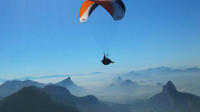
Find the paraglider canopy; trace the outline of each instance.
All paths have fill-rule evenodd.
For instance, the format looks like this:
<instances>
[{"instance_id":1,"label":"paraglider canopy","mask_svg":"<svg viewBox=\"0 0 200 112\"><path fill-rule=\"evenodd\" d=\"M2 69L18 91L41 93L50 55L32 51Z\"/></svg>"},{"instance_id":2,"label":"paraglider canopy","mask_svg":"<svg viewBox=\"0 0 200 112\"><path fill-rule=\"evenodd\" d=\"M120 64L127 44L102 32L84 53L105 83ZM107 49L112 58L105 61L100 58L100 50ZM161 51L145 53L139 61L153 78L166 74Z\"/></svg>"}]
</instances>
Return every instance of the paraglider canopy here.
<instances>
[{"instance_id":1,"label":"paraglider canopy","mask_svg":"<svg viewBox=\"0 0 200 112\"><path fill-rule=\"evenodd\" d=\"M85 0L81 7L79 16L80 22L86 22L88 18L91 14L96 8L96 7L100 5L108 11L113 18L115 20L119 20L123 18L125 14L126 9L124 3L123 4L122 0Z\"/></svg>"}]
</instances>

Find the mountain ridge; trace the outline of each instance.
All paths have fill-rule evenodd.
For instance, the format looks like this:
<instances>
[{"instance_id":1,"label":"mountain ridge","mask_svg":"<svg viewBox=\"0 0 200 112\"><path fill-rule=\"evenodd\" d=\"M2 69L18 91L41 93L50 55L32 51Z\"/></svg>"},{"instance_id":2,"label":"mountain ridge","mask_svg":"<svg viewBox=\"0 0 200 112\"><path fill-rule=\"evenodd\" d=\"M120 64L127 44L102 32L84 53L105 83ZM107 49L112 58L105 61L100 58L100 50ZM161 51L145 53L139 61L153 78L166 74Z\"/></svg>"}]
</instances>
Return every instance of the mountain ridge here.
<instances>
[{"instance_id":1,"label":"mountain ridge","mask_svg":"<svg viewBox=\"0 0 200 112\"><path fill-rule=\"evenodd\" d=\"M51 99L43 90L42 92L42 88L38 88L34 86L28 86L30 87L25 87L20 90L17 92L11 95L6 97L2 100L0 102L0 110L3 112L59 112L64 112L68 111L73 112L78 112L78 111L75 107L71 106L63 105L56 103L52 100Z\"/></svg>"},{"instance_id":2,"label":"mountain ridge","mask_svg":"<svg viewBox=\"0 0 200 112\"><path fill-rule=\"evenodd\" d=\"M5 97L10 95L18 91L24 87L31 86L41 87L40 88L47 86L48 85L57 85L63 87L65 87L71 91L69 92L71 92L76 95L80 95L75 93L84 93L85 91L85 89L84 88L77 85L71 80L71 77L69 77L57 83L47 84L42 83L35 81L30 80L26 80L22 81L18 80L7 81L0 85L0 97Z\"/></svg>"},{"instance_id":3,"label":"mountain ridge","mask_svg":"<svg viewBox=\"0 0 200 112\"><path fill-rule=\"evenodd\" d=\"M163 66L159 67L151 68L141 70L133 71L128 72L121 75L119 76L148 76L158 74L163 74L176 73L180 73L195 72L200 72L200 68L198 67L192 67L180 68L176 68L170 67Z\"/></svg>"},{"instance_id":4,"label":"mountain ridge","mask_svg":"<svg viewBox=\"0 0 200 112\"><path fill-rule=\"evenodd\" d=\"M78 112L76 111L85 112L114 112L108 106L99 101L96 97L92 95L88 95L83 97L78 97L71 94L69 90L67 90L67 88L55 85L47 85L47 86L43 88L39 88L34 86L25 87L21 89L17 92L11 95L6 97L2 100L0 102L0 109L4 110L4 112L13 112L13 108L17 112L24 112L29 110L27 109L31 109L33 111L28 111L30 112L44 112L39 109L44 109L47 111L43 111L45 112L49 111L50 112L58 112L58 110L60 110L59 112L68 112L67 109L70 109L74 111L68 111L71 112ZM23 105L25 105L26 106L24 110L23 109ZM33 110L38 109L40 111L35 111ZM53 110L46 109L49 108ZM41 103L36 103L36 102L40 102ZM64 109L65 111L61 110Z\"/></svg>"},{"instance_id":5,"label":"mountain ridge","mask_svg":"<svg viewBox=\"0 0 200 112\"><path fill-rule=\"evenodd\" d=\"M0 85L0 95L1 97L5 97L10 95L16 92L24 87L30 86L43 87L46 85L43 83L35 82L37 81L27 80L22 81L16 80L12 80L14 81L7 81L4 83Z\"/></svg>"},{"instance_id":6,"label":"mountain ridge","mask_svg":"<svg viewBox=\"0 0 200 112\"><path fill-rule=\"evenodd\" d=\"M86 91L86 89L80 86L79 86L72 81L71 77L69 77L59 82L55 83L54 84L54 85L58 85L59 86L64 87L70 90L71 93L78 96L82 96L85 95Z\"/></svg>"},{"instance_id":7,"label":"mountain ridge","mask_svg":"<svg viewBox=\"0 0 200 112\"><path fill-rule=\"evenodd\" d=\"M198 112L200 109L200 97L189 93L181 92L178 91L175 86L172 82L173 81L168 81L166 85L163 86L162 92L159 92L161 93L155 95L149 99L145 101L139 103L133 106L135 107L134 112L138 112L151 111L153 110L153 112Z\"/></svg>"}]
</instances>

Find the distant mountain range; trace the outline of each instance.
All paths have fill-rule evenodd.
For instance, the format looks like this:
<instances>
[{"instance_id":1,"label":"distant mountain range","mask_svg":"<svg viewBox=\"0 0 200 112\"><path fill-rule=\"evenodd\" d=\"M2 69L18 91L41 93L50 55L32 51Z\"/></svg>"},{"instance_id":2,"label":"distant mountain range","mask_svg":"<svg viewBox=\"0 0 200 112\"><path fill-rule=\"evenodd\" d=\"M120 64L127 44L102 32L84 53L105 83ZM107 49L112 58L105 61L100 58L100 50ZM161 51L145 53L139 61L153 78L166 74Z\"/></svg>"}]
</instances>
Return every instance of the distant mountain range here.
<instances>
[{"instance_id":1,"label":"distant mountain range","mask_svg":"<svg viewBox=\"0 0 200 112\"><path fill-rule=\"evenodd\" d=\"M128 103L130 101L141 99L147 99L159 92L159 90L160 86L154 85L156 86L147 85L143 85L139 84L136 82L132 80L126 79L120 78L122 77L118 77L117 79L112 82L114 83L112 83L106 87L101 89L95 93L96 92L92 93L98 97L98 98L108 102L123 103Z\"/></svg>"},{"instance_id":2,"label":"distant mountain range","mask_svg":"<svg viewBox=\"0 0 200 112\"><path fill-rule=\"evenodd\" d=\"M118 77L116 81L114 83L110 84L106 90L110 93L117 95L119 92L121 96L122 95L131 95L130 93L134 94L135 95L137 94L135 93L142 91L144 93L150 89L154 89L153 88L152 86L142 85L139 84L131 80L127 79L125 79L125 80L120 77Z\"/></svg>"},{"instance_id":3,"label":"distant mountain range","mask_svg":"<svg viewBox=\"0 0 200 112\"><path fill-rule=\"evenodd\" d=\"M49 85L49 84L40 83L35 81L29 80L22 81L16 80L12 80L14 81L7 81L4 83L0 85L0 97L5 97L10 95L25 87L32 86L40 87L41 88L46 86ZM50 84L51 85L57 85L59 86L68 88L70 91L71 92L76 95L79 95L84 92L85 89L77 85L72 81L70 77L68 77L68 78L64 80L54 84Z\"/></svg>"},{"instance_id":4,"label":"distant mountain range","mask_svg":"<svg viewBox=\"0 0 200 112\"><path fill-rule=\"evenodd\" d=\"M144 100L140 100L133 103L126 104L104 103L98 100L95 96L91 95L80 97L75 96L67 89L71 86L77 86L71 79L72 78L68 78L64 80L55 84L49 84L47 85L29 80L23 81L10 81L6 82L0 86L1 91L5 89L9 95L5 95L5 92L0 92L3 96L0 100L0 111L5 112L200 112L200 97L196 96L192 94L178 91L175 86L170 80L167 84L163 86L163 90L159 93L148 99ZM142 88L142 86L130 80L124 80L120 77L113 83L109 86L110 92L120 92L120 91L124 92L129 90L129 95L134 94L133 92L138 90L138 88ZM113 98L117 99L121 95L113 95Z\"/></svg>"},{"instance_id":5,"label":"distant mountain range","mask_svg":"<svg viewBox=\"0 0 200 112\"><path fill-rule=\"evenodd\" d=\"M200 110L200 97L193 95L189 93L185 93L177 91L175 85L170 81L165 85L164 84L163 88L162 92L158 94L147 100L141 102L137 104L132 107L133 112L199 112Z\"/></svg>"},{"instance_id":6,"label":"distant mountain range","mask_svg":"<svg viewBox=\"0 0 200 112\"><path fill-rule=\"evenodd\" d=\"M0 101L0 110L3 112L79 112L114 112L106 105L100 102L99 101L96 97L91 95L83 97L77 97L71 94L66 88L54 85L49 85L43 88L39 88L34 86L25 87L13 94L4 98L4 99Z\"/></svg>"},{"instance_id":7,"label":"distant mountain range","mask_svg":"<svg viewBox=\"0 0 200 112\"><path fill-rule=\"evenodd\" d=\"M164 67L151 68L143 70L135 71L131 71L127 73L121 75L124 76L128 77L135 76L140 76L140 77L144 76L147 77L145 76L157 75L157 74L161 75L170 74L177 73L181 73L196 72L200 72L200 68L196 67L184 68L176 68L168 67L162 66Z\"/></svg>"}]
</instances>

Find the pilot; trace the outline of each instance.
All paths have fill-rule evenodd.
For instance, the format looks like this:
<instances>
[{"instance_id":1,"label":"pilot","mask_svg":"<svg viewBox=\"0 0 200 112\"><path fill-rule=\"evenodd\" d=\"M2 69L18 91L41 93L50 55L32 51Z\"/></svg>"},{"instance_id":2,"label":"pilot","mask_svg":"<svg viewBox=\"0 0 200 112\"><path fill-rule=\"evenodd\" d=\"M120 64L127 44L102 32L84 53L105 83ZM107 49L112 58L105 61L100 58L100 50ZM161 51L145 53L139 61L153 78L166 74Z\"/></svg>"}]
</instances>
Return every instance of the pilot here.
<instances>
[{"instance_id":1,"label":"pilot","mask_svg":"<svg viewBox=\"0 0 200 112\"><path fill-rule=\"evenodd\" d=\"M115 63L113 61L108 58L108 54L106 58L106 56L105 53L102 61L102 63L105 65L109 65L111 63Z\"/></svg>"}]
</instances>

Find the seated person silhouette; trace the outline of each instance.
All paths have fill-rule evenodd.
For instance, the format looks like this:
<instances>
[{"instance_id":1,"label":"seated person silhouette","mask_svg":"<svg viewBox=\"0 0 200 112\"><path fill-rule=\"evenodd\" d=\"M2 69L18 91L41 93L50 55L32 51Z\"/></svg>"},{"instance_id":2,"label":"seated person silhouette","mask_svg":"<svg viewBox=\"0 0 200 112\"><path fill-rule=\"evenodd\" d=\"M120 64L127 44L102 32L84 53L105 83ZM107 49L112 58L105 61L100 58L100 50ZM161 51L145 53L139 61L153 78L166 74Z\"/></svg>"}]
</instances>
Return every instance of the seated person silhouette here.
<instances>
[{"instance_id":1,"label":"seated person silhouette","mask_svg":"<svg viewBox=\"0 0 200 112\"><path fill-rule=\"evenodd\" d=\"M109 65L111 63L115 63L109 59L107 54L107 58L106 56L105 53L102 61L102 63L105 65Z\"/></svg>"}]
</instances>

